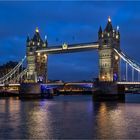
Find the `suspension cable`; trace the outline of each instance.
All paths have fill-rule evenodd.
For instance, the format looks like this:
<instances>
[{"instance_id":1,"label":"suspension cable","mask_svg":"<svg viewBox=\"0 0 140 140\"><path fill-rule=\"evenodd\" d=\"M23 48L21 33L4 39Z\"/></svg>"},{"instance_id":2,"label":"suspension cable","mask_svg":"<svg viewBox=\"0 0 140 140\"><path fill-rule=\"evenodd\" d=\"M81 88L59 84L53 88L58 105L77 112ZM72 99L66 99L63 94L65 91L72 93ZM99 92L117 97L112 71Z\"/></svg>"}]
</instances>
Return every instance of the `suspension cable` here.
<instances>
[{"instance_id":1,"label":"suspension cable","mask_svg":"<svg viewBox=\"0 0 140 140\"><path fill-rule=\"evenodd\" d=\"M2 77L0 79L0 83L5 81L15 73L23 63L25 61L26 57L25 55L24 57L12 70L8 73Z\"/></svg>"}]
</instances>

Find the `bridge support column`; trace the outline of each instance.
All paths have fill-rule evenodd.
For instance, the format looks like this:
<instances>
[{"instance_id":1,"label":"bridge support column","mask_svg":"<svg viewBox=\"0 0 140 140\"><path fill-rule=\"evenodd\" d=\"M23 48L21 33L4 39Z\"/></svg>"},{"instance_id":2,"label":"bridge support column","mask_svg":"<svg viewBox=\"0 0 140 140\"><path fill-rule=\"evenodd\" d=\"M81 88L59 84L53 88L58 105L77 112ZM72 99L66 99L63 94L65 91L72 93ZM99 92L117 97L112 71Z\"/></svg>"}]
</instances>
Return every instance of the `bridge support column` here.
<instances>
[{"instance_id":1,"label":"bridge support column","mask_svg":"<svg viewBox=\"0 0 140 140\"><path fill-rule=\"evenodd\" d=\"M53 90L47 89L46 84L36 83L21 83L19 90L19 93L20 99L32 99L37 98L37 99L41 98L52 99L53 97Z\"/></svg>"},{"instance_id":2,"label":"bridge support column","mask_svg":"<svg viewBox=\"0 0 140 140\"><path fill-rule=\"evenodd\" d=\"M138 70L138 82L140 78L140 74Z\"/></svg>"},{"instance_id":3,"label":"bridge support column","mask_svg":"<svg viewBox=\"0 0 140 140\"><path fill-rule=\"evenodd\" d=\"M126 62L126 76L125 80L128 81L128 64Z\"/></svg>"},{"instance_id":4,"label":"bridge support column","mask_svg":"<svg viewBox=\"0 0 140 140\"><path fill-rule=\"evenodd\" d=\"M93 100L96 101L125 101L125 89L124 85L117 85L117 83L113 82L96 82L95 85L95 91L93 93Z\"/></svg>"},{"instance_id":5,"label":"bridge support column","mask_svg":"<svg viewBox=\"0 0 140 140\"><path fill-rule=\"evenodd\" d=\"M132 81L134 81L134 68L132 68Z\"/></svg>"}]
</instances>

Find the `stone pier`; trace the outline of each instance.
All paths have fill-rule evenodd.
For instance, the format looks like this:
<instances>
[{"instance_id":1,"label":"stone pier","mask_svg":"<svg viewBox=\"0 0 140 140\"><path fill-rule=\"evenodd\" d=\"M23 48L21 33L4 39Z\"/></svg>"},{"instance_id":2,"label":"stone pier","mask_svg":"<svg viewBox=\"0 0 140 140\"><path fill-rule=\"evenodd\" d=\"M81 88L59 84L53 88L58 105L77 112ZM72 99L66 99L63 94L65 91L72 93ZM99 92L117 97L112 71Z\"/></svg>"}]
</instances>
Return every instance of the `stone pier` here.
<instances>
[{"instance_id":1,"label":"stone pier","mask_svg":"<svg viewBox=\"0 0 140 140\"><path fill-rule=\"evenodd\" d=\"M117 85L117 83L115 82L99 82L95 84L95 91L93 93L93 100L96 101L125 101L125 89L123 85Z\"/></svg>"},{"instance_id":2,"label":"stone pier","mask_svg":"<svg viewBox=\"0 0 140 140\"><path fill-rule=\"evenodd\" d=\"M53 95L51 91L50 93L50 90L46 88L46 85L44 88L44 84L38 83L22 83L20 86L19 94L21 99L25 98L29 98L34 99L34 98L38 99L41 98L45 98L49 99L53 98Z\"/></svg>"}]
</instances>

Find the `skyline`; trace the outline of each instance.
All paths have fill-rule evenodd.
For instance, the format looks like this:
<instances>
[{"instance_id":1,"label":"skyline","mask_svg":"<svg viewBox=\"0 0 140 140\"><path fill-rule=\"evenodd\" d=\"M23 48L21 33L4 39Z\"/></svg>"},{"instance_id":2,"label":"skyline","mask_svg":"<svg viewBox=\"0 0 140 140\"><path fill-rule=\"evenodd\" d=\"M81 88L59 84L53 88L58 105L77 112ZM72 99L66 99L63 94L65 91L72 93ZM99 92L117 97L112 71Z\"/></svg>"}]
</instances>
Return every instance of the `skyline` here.
<instances>
[{"instance_id":1,"label":"skyline","mask_svg":"<svg viewBox=\"0 0 140 140\"><path fill-rule=\"evenodd\" d=\"M93 42L98 40L98 30L101 24L103 30L107 23L108 16L112 17L111 18L113 27L117 27L118 24L120 28L121 42L121 49L133 58L135 58L139 63L140 57L138 53L140 49L138 44L140 35L139 34L140 30L139 26L140 20L140 2L0 2L0 11L1 21L0 25L1 29L0 34L0 54L0 65L12 59L18 61L25 55L26 45L26 38L28 34L32 37L35 31L35 27L39 28L41 37L44 39L44 36L47 35L48 41L49 46L60 45L64 43L70 44L88 42ZM71 54L51 55L49 57L48 66L49 79L59 79L67 81L84 80L91 80L93 77L98 76L98 54L94 51L89 52L83 52Z\"/></svg>"}]
</instances>

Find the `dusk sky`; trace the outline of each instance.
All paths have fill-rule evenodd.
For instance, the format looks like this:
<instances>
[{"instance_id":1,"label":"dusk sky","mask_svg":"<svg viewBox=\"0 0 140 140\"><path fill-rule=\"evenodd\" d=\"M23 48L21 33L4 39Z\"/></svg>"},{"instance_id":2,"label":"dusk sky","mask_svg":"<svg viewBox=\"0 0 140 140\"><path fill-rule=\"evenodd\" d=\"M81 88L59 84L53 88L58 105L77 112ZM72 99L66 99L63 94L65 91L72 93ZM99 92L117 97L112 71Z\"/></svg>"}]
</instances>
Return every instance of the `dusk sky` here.
<instances>
[{"instance_id":1,"label":"dusk sky","mask_svg":"<svg viewBox=\"0 0 140 140\"><path fill-rule=\"evenodd\" d=\"M59 45L65 42L68 44L80 43L85 42L92 42L97 41L98 31L100 24L104 30L107 23L108 16L111 16L112 24L115 29L118 24L120 28L121 42L121 49L130 56L139 62L140 62L140 54L139 56L140 48L140 2L96 2L92 1L88 2L80 1L74 1L68 2L62 1L54 2L0 2L0 65L10 60L17 61L21 60L24 57L26 48L26 38L28 34L32 37L35 31L35 28L38 27L40 31L41 36L44 40L44 36L47 35L49 47L55 45ZM68 81L90 80L94 77L98 76L98 51L91 51L89 52L82 52L70 54L49 55L49 59L48 66L49 79L60 79Z\"/></svg>"}]
</instances>

